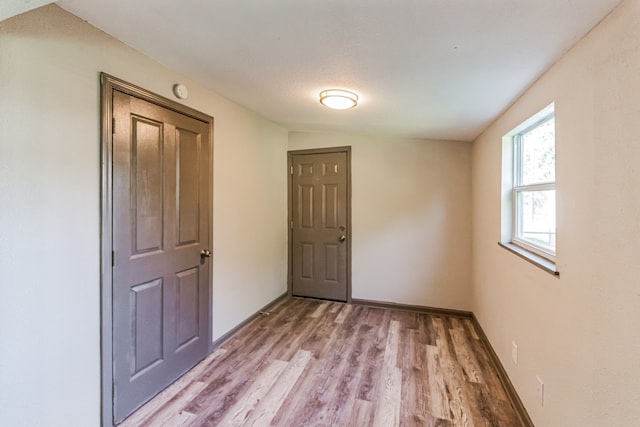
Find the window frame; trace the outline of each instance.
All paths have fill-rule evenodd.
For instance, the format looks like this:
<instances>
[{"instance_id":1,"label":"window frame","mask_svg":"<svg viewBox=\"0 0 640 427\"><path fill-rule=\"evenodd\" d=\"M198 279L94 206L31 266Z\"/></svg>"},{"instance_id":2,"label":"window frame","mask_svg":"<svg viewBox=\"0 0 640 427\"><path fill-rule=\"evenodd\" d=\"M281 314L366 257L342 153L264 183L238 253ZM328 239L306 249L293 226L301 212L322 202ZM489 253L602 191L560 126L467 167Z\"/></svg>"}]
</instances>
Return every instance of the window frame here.
<instances>
[{"instance_id":1,"label":"window frame","mask_svg":"<svg viewBox=\"0 0 640 427\"><path fill-rule=\"evenodd\" d=\"M535 243L520 237L522 224L521 218L518 214L518 195L525 192L556 190L556 180L532 184L522 184L523 171L522 140L523 135L555 118L554 104L544 109L516 128L510 133L513 156L512 162L511 215L511 243L523 249L548 260L555 263L556 255L556 250L551 251L549 248ZM554 155L555 153L555 128L554 130ZM557 208L554 214L557 218ZM554 171L556 166L554 158Z\"/></svg>"}]
</instances>

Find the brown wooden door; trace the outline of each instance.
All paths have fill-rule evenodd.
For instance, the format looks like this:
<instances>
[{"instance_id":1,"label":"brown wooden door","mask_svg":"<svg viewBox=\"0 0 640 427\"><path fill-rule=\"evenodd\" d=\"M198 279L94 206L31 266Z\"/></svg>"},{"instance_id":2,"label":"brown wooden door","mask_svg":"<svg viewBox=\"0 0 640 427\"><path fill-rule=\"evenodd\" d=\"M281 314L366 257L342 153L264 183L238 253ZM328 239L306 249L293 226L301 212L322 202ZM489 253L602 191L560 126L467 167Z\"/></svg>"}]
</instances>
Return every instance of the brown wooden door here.
<instances>
[{"instance_id":1,"label":"brown wooden door","mask_svg":"<svg viewBox=\"0 0 640 427\"><path fill-rule=\"evenodd\" d=\"M347 192L348 164L346 151L336 153L308 154L292 154L292 178L291 211L292 218L291 251L292 291L293 295L335 300L346 301L348 296L348 229L348 196Z\"/></svg>"},{"instance_id":2,"label":"brown wooden door","mask_svg":"<svg viewBox=\"0 0 640 427\"><path fill-rule=\"evenodd\" d=\"M212 179L210 156L209 124L114 90L113 101L114 128L113 141L113 332L114 422L119 422L205 357L209 347L209 288L210 260L201 257L201 251L210 249L210 231L209 210Z\"/></svg>"}]
</instances>

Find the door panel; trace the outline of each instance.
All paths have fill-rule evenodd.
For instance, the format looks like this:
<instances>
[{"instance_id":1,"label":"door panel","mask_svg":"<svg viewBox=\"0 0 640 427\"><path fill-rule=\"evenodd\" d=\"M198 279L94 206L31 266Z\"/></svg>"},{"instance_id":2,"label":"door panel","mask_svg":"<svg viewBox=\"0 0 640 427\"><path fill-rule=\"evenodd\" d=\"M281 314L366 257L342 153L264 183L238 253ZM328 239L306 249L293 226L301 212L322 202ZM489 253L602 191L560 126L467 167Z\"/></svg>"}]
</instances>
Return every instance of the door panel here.
<instances>
[{"instance_id":1,"label":"door panel","mask_svg":"<svg viewBox=\"0 0 640 427\"><path fill-rule=\"evenodd\" d=\"M162 249L162 225L163 221L162 196L163 183L162 174L163 167L162 138L162 123L150 121L134 116L132 122L131 173L133 196L132 206L135 210L132 234L134 241L135 254L139 254Z\"/></svg>"},{"instance_id":2,"label":"door panel","mask_svg":"<svg viewBox=\"0 0 640 427\"><path fill-rule=\"evenodd\" d=\"M132 329L131 349L132 355L130 376L134 378L153 365L163 359L162 345L163 327L163 309L162 305L163 285L163 279L156 279L149 282L140 284L131 287L129 313L132 320Z\"/></svg>"},{"instance_id":3,"label":"door panel","mask_svg":"<svg viewBox=\"0 0 640 427\"><path fill-rule=\"evenodd\" d=\"M339 281L339 263L340 249L338 244L326 244L325 242L324 246L325 254L324 253L325 265L325 280L332 281Z\"/></svg>"},{"instance_id":4,"label":"door panel","mask_svg":"<svg viewBox=\"0 0 640 427\"><path fill-rule=\"evenodd\" d=\"M313 280L314 276L314 266L315 262L314 253L314 242L301 242L300 245L302 253L301 258L301 278Z\"/></svg>"},{"instance_id":5,"label":"door panel","mask_svg":"<svg viewBox=\"0 0 640 427\"><path fill-rule=\"evenodd\" d=\"M176 136L177 152L178 182L177 186L178 192L177 196L178 204L178 245L184 245L197 243L199 232L199 194L198 187L200 175L198 157L199 157L198 148L201 142L199 135L184 129L176 129Z\"/></svg>"},{"instance_id":6,"label":"door panel","mask_svg":"<svg viewBox=\"0 0 640 427\"><path fill-rule=\"evenodd\" d=\"M293 295L347 301L348 285L347 271L348 259L348 243L346 239L348 235L347 154L343 152L320 154L297 154L292 156L292 165L293 169L291 210L293 223L291 248L292 290Z\"/></svg>"},{"instance_id":7,"label":"door panel","mask_svg":"<svg viewBox=\"0 0 640 427\"><path fill-rule=\"evenodd\" d=\"M193 339L197 339L199 335L199 327L198 320L199 309L198 305L199 297L198 287L199 279L199 271L196 267L186 271L180 272L176 275L177 307L177 323L178 327L177 336L177 342L178 348L182 347Z\"/></svg>"},{"instance_id":8,"label":"door panel","mask_svg":"<svg viewBox=\"0 0 640 427\"><path fill-rule=\"evenodd\" d=\"M200 251L210 248L209 210L211 185L209 124L114 90L113 95L113 115L115 119L115 130L113 136L113 247L114 251L113 282L113 334L114 422L119 422L205 357L209 347L209 292L210 262L200 258Z\"/></svg>"},{"instance_id":9,"label":"door panel","mask_svg":"<svg viewBox=\"0 0 640 427\"><path fill-rule=\"evenodd\" d=\"M334 184L327 185L323 185L323 202L322 200L323 214L322 216L325 229L335 229L339 227L338 222L339 218L338 215L338 199L339 195L338 186Z\"/></svg>"},{"instance_id":10,"label":"door panel","mask_svg":"<svg viewBox=\"0 0 640 427\"><path fill-rule=\"evenodd\" d=\"M300 184L298 187L299 197L300 201L298 209L300 220L300 225L302 228L311 229L314 227L314 189L313 185Z\"/></svg>"}]
</instances>

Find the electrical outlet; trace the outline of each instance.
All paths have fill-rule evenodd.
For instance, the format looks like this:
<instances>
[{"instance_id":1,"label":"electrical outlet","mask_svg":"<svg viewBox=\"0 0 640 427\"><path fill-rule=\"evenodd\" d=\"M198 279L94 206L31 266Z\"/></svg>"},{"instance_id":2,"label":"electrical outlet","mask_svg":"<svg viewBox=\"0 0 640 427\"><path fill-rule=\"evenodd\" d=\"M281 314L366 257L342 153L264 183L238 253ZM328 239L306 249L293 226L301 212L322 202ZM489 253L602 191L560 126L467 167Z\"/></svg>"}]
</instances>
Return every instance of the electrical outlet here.
<instances>
[{"instance_id":1,"label":"electrical outlet","mask_svg":"<svg viewBox=\"0 0 640 427\"><path fill-rule=\"evenodd\" d=\"M517 366L518 360L518 347L515 341L512 341L512 357L514 364L516 364Z\"/></svg>"},{"instance_id":2,"label":"electrical outlet","mask_svg":"<svg viewBox=\"0 0 640 427\"><path fill-rule=\"evenodd\" d=\"M536 375L537 381L537 397L540 404L540 406L544 406L544 384L540 377Z\"/></svg>"}]
</instances>

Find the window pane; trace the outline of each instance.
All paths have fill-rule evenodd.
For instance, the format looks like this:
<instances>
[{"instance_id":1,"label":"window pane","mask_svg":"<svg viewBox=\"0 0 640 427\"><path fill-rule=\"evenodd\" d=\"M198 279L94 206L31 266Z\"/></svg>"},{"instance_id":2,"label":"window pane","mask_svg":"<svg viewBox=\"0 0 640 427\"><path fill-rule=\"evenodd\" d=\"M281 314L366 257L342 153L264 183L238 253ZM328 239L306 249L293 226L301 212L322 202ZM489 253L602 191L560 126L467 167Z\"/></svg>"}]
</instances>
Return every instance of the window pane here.
<instances>
[{"instance_id":1,"label":"window pane","mask_svg":"<svg viewBox=\"0 0 640 427\"><path fill-rule=\"evenodd\" d=\"M527 185L555 181L555 119L553 118L526 132L521 135L522 175L522 180L521 185Z\"/></svg>"},{"instance_id":2,"label":"window pane","mask_svg":"<svg viewBox=\"0 0 640 427\"><path fill-rule=\"evenodd\" d=\"M517 222L518 224L516 237L555 253L556 237L556 226L555 217L556 207L555 190L531 191L522 190L517 192Z\"/></svg>"}]
</instances>

